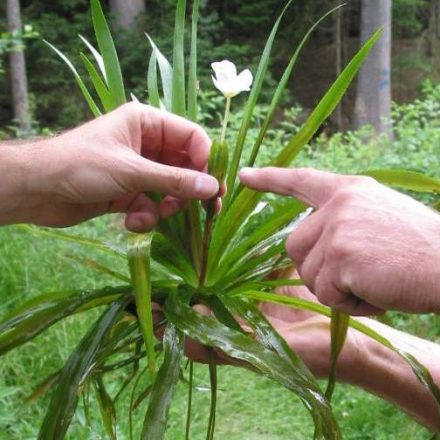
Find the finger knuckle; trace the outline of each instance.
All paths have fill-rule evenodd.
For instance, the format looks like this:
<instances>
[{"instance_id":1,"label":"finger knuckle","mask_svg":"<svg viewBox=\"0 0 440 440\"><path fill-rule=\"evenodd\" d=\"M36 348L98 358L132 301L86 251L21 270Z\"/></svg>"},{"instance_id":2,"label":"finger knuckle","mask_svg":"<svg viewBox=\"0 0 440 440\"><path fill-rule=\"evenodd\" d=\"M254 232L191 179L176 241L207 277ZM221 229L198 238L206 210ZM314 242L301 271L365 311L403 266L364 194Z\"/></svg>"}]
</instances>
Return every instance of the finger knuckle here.
<instances>
[{"instance_id":1,"label":"finger knuckle","mask_svg":"<svg viewBox=\"0 0 440 440\"><path fill-rule=\"evenodd\" d=\"M328 257L333 261L338 261L346 259L350 255L351 251L350 246L350 240L347 239L347 234L343 231L346 231L345 227L339 230L343 232L338 232L334 233L330 242L330 245L328 249Z\"/></svg>"},{"instance_id":2,"label":"finger knuckle","mask_svg":"<svg viewBox=\"0 0 440 440\"><path fill-rule=\"evenodd\" d=\"M290 192L294 193L297 188L299 182L301 182L302 187L303 186L307 188L313 177L313 174L311 173L311 169L307 168L291 168L289 171L289 177L288 182L286 182Z\"/></svg>"},{"instance_id":3,"label":"finger knuckle","mask_svg":"<svg viewBox=\"0 0 440 440\"><path fill-rule=\"evenodd\" d=\"M175 196L179 197L183 195L185 192L187 186L188 180L188 178L185 173L178 169L175 169L173 177L170 182L170 187L171 193Z\"/></svg>"}]
</instances>

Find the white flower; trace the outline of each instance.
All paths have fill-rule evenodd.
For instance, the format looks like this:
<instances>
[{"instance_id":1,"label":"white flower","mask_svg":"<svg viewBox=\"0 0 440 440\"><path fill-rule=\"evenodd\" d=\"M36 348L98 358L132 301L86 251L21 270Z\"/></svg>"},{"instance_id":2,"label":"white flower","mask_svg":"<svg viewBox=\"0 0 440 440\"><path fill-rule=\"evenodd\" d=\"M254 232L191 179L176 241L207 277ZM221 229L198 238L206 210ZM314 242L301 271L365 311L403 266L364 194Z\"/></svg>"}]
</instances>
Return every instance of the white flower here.
<instances>
[{"instance_id":1,"label":"white flower","mask_svg":"<svg viewBox=\"0 0 440 440\"><path fill-rule=\"evenodd\" d=\"M238 76L236 67L233 63L225 59L224 61L211 63L211 65L216 77L212 76L213 81L216 88L223 93L226 98L231 98L244 91L249 91L253 80L252 73L247 69L243 70Z\"/></svg>"}]
</instances>

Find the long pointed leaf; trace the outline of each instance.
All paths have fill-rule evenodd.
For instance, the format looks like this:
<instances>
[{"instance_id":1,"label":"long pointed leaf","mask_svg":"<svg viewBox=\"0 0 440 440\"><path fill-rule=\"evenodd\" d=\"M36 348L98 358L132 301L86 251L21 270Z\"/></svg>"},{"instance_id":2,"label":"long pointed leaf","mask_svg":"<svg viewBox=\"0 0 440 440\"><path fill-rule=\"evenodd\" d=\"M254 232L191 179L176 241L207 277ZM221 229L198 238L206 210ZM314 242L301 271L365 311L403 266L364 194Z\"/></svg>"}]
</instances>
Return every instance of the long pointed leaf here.
<instances>
[{"instance_id":1,"label":"long pointed leaf","mask_svg":"<svg viewBox=\"0 0 440 440\"><path fill-rule=\"evenodd\" d=\"M184 52L184 38L185 24L186 0L178 0L176 8L176 13L174 33L173 72L172 97L172 112L179 115L184 116L186 113L185 90L185 75Z\"/></svg>"},{"instance_id":2,"label":"long pointed leaf","mask_svg":"<svg viewBox=\"0 0 440 440\"><path fill-rule=\"evenodd\" d=\"M107 80L105 68L103 59L101 55L96 49L84 36L80 35L79 34L79 38L83 41L90 51L95 59L96 62L100 70L106 84L107 86Z\"/></svg>"},{"instance_id":3,"label":"long pointed leaf","mask_svg":"<svg viewBox=\"0 0 440 440\"><path fill-rule=\"evenodd\" d=\"M54 392L45 418L40 430L38 440L63 440L70 424L77 405L79 394L79 389L91 373L94 362L99 349L112 326L119 316L126 304L121 301L113 304L106 310L91 329L81 341L76 350L72 353L64 367L59 379L57 388Z\"/></svg>"},{"instance_id":4,"label":"long pointed leaf","mask_svg":"<svg viewBox=\"0 0 440 440\"><path fill-rule=\"evenodd\" d=\"M190 432L192 412L192 400L193 390L194 368L194 362L190 360L189 365L189 370L188 393L188 399L186 419L185 430L185 440L189 440L190 438Z\"/></svg>"},{"instance_id":5,"label":"long pointed leaf","mask_svg":"<svg viewBox=\"0 0 440 440\"><path fill-rule=\"evenodd\" d=\"M52 229L41 228L29 225L22 224L14 227L19 230L27 232L37 236L49 237L69 242L94 248L94 249L106 252L119 257L126 257L126 250L116 245L111 243L93 239L88 237L81 236L59 231Z\"/></svg>"},{"instance_id":6,"label":"long pointed leaf","mask_svg":"<svg viewBox=\"0 0 440 440\"><path fill-rule=\"evenodd\" d=\"M97 400L100 410L101 416L105 430L109 439L112 440L116 440L116 409L113 401L107 391L101 376L97 376L93 383L95 389Z\"/></svg>"},{"instance_id":7,"label":"long pointed leaf","mask_svg":"<svg viewBox=\"0 0 440 440\"><path fill-rule=\"evenodd\" d=\"M158 89L157 78L157 63L156 52L157 51L153 50L150 57L148 71L147 81L149 97L149 104L157 108L161 107L160 106L160 98Z\"/></svg>"},{"instance_id":8,"label":"long pointed leaf","mask_svg":"<svg viewBox=\"0 0 440 440\"><path fill-rule=\"evenodd\" d=\"M169 62L159 49L152 39L148 34L145 34L150 43L151 47L155 52L155 54L159 68L161 79L163 91L165 108L169 111L171 111L172 105L172 95L173 73L173 69Z\"/></svg>"},{"instance_id":9,"label":"long pointed leaf","mask_svg":"<svg viewBox=\"0 0 440 440\"><path fill-rule=\"evenodd\" d=\"M162 440L165 432L168 412L170 407L172 396L179 377L181 360L183 355L183 336L179 330L171 324L168 324L165 331L163 343L164 347L164 358L151 392L150 403L145 418L141 438L144 440Z\"/></svg>"},{"instance_id":10,"label":"long pointed leaf","mask_svg":"<svg viewBox=\"0 0 440 440\"><path fill-rule=\"evenodd\" d=\"M199 18L200 0L194 0L193 5L192 17L191 40L188 81L188 110L187 114L188 118L194 121L197 121L197 101L198 89L197 66L198 58L197 47L198 23Z\"/></svg>"},{"instance_id":11,"label":"long pointed leaf","mask_svg":"<svg viewBox=\"0 0 440 440\"><path fill-rule=\"evenodd\" d=\"M383 33L383 29L379 29L372 36L363 46L344 69L308 118L300 130L272 162L271 165L280 167L289 165L299 152L312 138L324 121L329 117L340 101L364 61L377 41Z\"/></svg>"},{"instance_id":12,"label":"long pointed leaf","mask_svg":"<svg viewBox=\"0 0 440 440\"><path fill-rule=\"evenodd\" d=\"M225 249L224 258L220 260L212 278L214 284L222 279L225 274L233 269L234 266L246 259L249 254L253 252L254 247L261 247L261 243L267 239L272 237L278 231L290 223L306 208L303 203L294 200L286 206L275 210L273 214L260 225L247 237L237 244L233 239ZM212 247L211 251L215 256L217 249Z\"/></svg>"},{"instance_id":13,"label":"long pointed leaf","mask_svg":"<svg viewBox=\"0 0 440 440\"><path fill-rule=\"evenodd\" d=\"M424 174L408 170L400 169L391 169L387 170L373 170L365 171L360 174L372 177L382 183L404 189L420 192L428 192L438 194L440 194L440 180L434 178Z\"/></svg>"},{"instance_id":14,"label":"long pointed leaf","mask_svg":"<svg viewBox=\"0 0 440 440\"><path fill-rule=\"evenodd\" d=\"M206 440L214 440L215 424L216 417L217 395L217 385L218 381L217 376L217 366L211 349L208 349L208 357L209 371L211 394L211 398L210 413L206 438Z\"/></svg>"},{"instance_id":15,"label":"long pointed leaf","mask_svg":"<svg viewBox=\"0 0 440 440\"><path fill-rule=\"evenodd\" d=\"M120 65L110 30L105 17L99 0L91 0L91 7L93 23L98 44L104 63L108 87L111 94L114 108L125 103L126 102L125 89Z\"/></svg>"},{"instance_id":16,"label":"long pointed leaf","mask_svg":"<svg viewBox=\"0 0 440 440\"><path fill-rule=\"evenodd\" d=\"M91 291L74 291L68 296L62 296L62 293L54 295L49 293L33 299L8 316L0 325L0 354L4 354L14 348L27 342L35 337L45 330L66 317L78 312L88 310L91 308L107 304L129 294L130 290L125 287L108 288Z\"/></svg>"},{"instance_id":17,"label":"long pointed leaf","mask_svg":"<svg viewBox=\"0 0 440 440\"><path fill-rule=\"evenodd\" d=\"M133 237L129 247L128 258L129 265L132 283L135 293L136 307L140 326L144 339L147 354L149 369L154 378L156 370L155 360L156 360L154 345L155 338L154 334L151 295L150 262L150 252L152 236L150 233L146 235Z\"/></svg>"},{"instance_id":18,"label":"long pointed leaf","mask_svg":"<svg viewBox=\"0 0 440 440\"><path fill-rule=\"evenodd\" d=\"M105 111L108 112L112 110L113 108L111 95L108 90L104 82L98 73L94 66L84 53L80 52L80 56L87 70L96 92L100 99Z\"/></svg>"},{"instance_id":19,"label":"long pointed leaf","mask_svg":"<svg viewBox=\"0 0 440 440\"><path fill-rule=\"evenodd\" d=\"M276 21L267 40L266 44L261 57L255 77L251 92L245 107L242 123L239 131L226 182L229 190L224 202L225 208L228 206L232 196L234 187L234 183L237 173L244 145L254 109L261 91L265 77L269 64L270 56L274 41L276 35L283 16L293 0L289 0Z\"/></svg>"},{"instance_id":20,"label":"long pointed leaf","mask_svg":"<svg viewBox=\"0 0 440 440\"><path fill-rule=\"evenodd\" d=\"M101 116L101 112L98 107L87 88L78 72L74 66L68 58L63 53L50 43L44 39L43 41L66 63L66 64L72 72L79 87L91 111L95 117Z\"/></svg>"},{"instance_id":21,"label":"long pointed leaf","mask_svg":"<svg viewBox=\"0 0 440 440\"><path fill-rule=\"evenodd\" d=\"M343 5L339 5L325 14L317 21L313 25L308 31L296 49L276 89L267 114L261 128L252 150L247 166L252 167L258 154L261 144L272 121L279 103L283 95L291 75L293 69L300 53L308 40L310 36L320 23L331 14Z\"/></svg>"},{"instance_id":22,"label":"long pointed leaf","mask_svg":"<svg viewBox=\"0 0 440 440\"><path fill-rule=\"evenodd\" d=\"M348 329L350 316L346 314L333 309L331 310L331 321L330 325L331 335L331 363L328 384L325 394L327 399L330 401L332 397L336 381L337 360L342 349L346 338Z\"/></svg>"}]
</instances>

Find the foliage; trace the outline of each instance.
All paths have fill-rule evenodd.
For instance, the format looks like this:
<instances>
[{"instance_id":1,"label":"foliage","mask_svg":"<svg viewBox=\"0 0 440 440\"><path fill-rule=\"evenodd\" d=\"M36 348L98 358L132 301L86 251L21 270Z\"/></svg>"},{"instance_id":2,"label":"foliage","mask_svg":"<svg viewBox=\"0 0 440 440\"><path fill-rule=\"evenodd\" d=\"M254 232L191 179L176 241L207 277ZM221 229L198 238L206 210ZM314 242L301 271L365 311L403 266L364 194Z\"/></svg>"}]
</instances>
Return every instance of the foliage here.
<instances>
[{"instance_id":1,"label":"foliage","mask_svg":"<svg viewBox=\"0 0 440 440\"><path fill-rule=\"evenodd\" d=\"M256 104L261 94L275 37L283 14L281 14L268 38L255 75L255 82L244 108L241 122L233 143L231 166L227 173L229 191L220 214L215 215L215 200L209 200L206 213L199 202L192 202L184 213L170 219L161 220L156 231L136 238L134 244L117 246L60 232L40 230L23 226L27 231L77 243L109 254L119 262L114 266L102 265L87 257L72 259L125 283L109 288L63 291L45 294L32 299L8 315L1 324L0 351L4 353L27 342L66 317L99 309L100 315L87 333L83 336L63 367L54 373L39 390L38 394L51 387L52 398L38 438L63 439L82 395L85 418L89 418L89 395L94 390L107 436L114 438L117 432L115 401L126 388L131 385L130 421L133 409L148 397L148 404L140 436L147 439L163 438L173 393L182 367L183 337L189 337L209 347L219 348L245 366L269 377L297 395L310 413L317 439L340 439L341 434L329 400L324 395L319 384L304 364L259 312L253 301L267 300L315 311L332 317L334 364L349 324L400 354L434 395L438 396L438 390L423 367L390 342L368 328L322 306L271 294L272 284L265 279L268 274L289 264L284 252L283 242L292 226L291 222L305 207L294 199L286 206L273 205L259 213L257 208L262 195L239 186L236 175L252 123ZM150 103L196 120L197 112L197 64L196 59L198 3L194 1L190 58L185 64L184 39L186 1L178 0L176 11L172 65L168 61L150 38L152 52L148 75ZM51 46L69 66L92 112L96 115L113 109L125 100L126 90L114 44L99 1L91 0L92 16L99 53L83 38L92 56L81 57L91 83L86 83L71 62L59 51ZM282 167L290 164L335 108L380 34L376 32L353 58L300 128L270 162ZM299 52L307 39L308 33L292 57L270 103L247 163L257 156L286 86ZM160 303L165 313L165 336L162 344L154 340L151 300ZM211 407L207 439L214 437L217 381L216 368L210 363ZM119 389L111 392L106 378L122 369L131 372ZM196 303L205 304L213 310L214 317L203 316L190 307ZM127 284L125 274L113 269L128 261L131 279ZM411 187L422 190L422 176L415 176ZM251 335L240 328L237 318L244 320L252 330ZM141 379L147 379L146 389L138 393L137 386ZM265 222L253 222L258 213L265 218ZM145 357L149 366L142 371L140 363ZM289 285L291 280L278 280L276 285ZM159 93L158 69L164 94ZM328 398L334 385L330 380ZM189 69L187 82L184 69Z\"/></svg>"},{"instance_id":2,"label":"foliage","mask_svg":"<svg viewBox=\"0 0 440 440\"><path fill-rule=\"evenodd\" d=\"M201 16L199 26L199 77L202 90L210 90L210 62L214 59L230 58L240 60L243 66L251 67L254 72L267 31L276 17L276 13L283 6L284 0L258 0L250 3L234 0L225 1L201 1ZM68 72L59 68L59 63L50 56L41 41L29 41L26 55L30 90L34 94L35 110L39 125L56 130L76 125L90 117L87 107L73 91L75 87ZM87 0L60 0L53 2L38 0L22 0L22 16L26 23L30 23L46 40L53 42L76 63L80 46L77 36L80 32L89 38L90 20ZM284 61L289 55L293 41L297 41L322 11L322 2L310 0L306 2L295 1L286 13L286 24L282 24L263 91L262 99L267 103L271 96L266 91L276 87L276 80L282 72ZM141 32L117 32L115 40L124 74L127 90L144 100L148 97L143 77L149 63L145 53L147 45ZM140 18L140 27L149 32L166 56L172 54L172 42L169 37L173 32L175 0L148 0L148 14ZM419 38L427 28L429 13L429 2L425 0L393 0L393 28L397 37ZM359 2L348 2L343 12L347 36L353 37L358 34ZM0 86L0 121L5 124L10 122L11 116L7 83L4 77ZM328 22L317 29L312 38L316 46L331 45L334 39L332 22ZM409 75L402 75L402 81L412 90L416 86L411 77L412 67L401 64L401 69ZM332 74L334 68L330 65L322 65L322 70ZM406 58L413 63L419 59L412 53ZM426 60L429 71L435 75L431 61ZM293 103L291 95L286 94L284 98L289 104ZM61 103L59 95L70 96ZM312 106L308 101L302 103L307 106ZM103 6L108 6L109 1L105 1Z\"/></svg>"},{"instance_id":3,"label":"foliage","mask_svg":"<svg viewBox=\"0 0 440 440\"><path fill-rule=\"evenodd\" d=\"M25 46L25 40L34 39L40 35L34 31L31 25L25 25L22 30L16 30L12 32L3 32L0 36L0 74L4 73L3 63L2 63L4 55L12 51L24 50Z\"/></svg>"}]
</instances>

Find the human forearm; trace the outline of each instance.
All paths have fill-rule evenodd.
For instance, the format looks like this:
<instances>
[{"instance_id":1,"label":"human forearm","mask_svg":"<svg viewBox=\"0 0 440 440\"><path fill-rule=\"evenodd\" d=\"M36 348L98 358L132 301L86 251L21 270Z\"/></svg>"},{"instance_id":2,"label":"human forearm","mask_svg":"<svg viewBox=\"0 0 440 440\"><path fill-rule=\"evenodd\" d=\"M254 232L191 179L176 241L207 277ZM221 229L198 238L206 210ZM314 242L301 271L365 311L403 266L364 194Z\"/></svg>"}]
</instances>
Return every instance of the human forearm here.
<instances>
[{"instance_id":1,"label":"human forearm","mask_svg":"<svg viewBox=\"0 0 440 440\"><path fill-rule=\"evenodd\" d=\"M362 388L396 405L425 426L434 431L438 431L440 427L440 419L434 398L419 381L409 365L396 353L373 340L365 337L364 343L360 348L364 361L358 365L349 372L345 372L345 377L341 377L342 381ZM436 383L440 385L440 347L433 343L396 330L372 320L366 320L368 325L373 328L396 345L403 351L412 355L428 369Z\"/></svg>"},{"instance_id":2,"label":"human forearm","mask_svg":"<svg viewBox=\"0 0 440 440\"><path fill-rule=\"evenodd\" d=\"M32 178L31 172L32 168L31 164L32 160L28 151L33 147L29 144L19 145L8 145L2 144L0 147L0 225L31 221L32 212L36 204L36 200L33 200L32 194L29 183Z\"/></svg>"}]
</instances>

